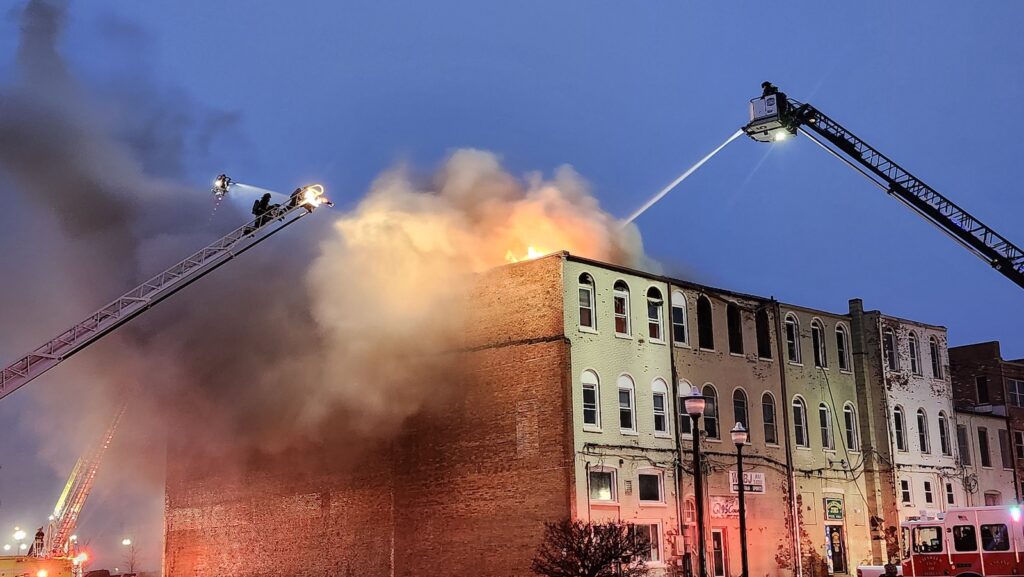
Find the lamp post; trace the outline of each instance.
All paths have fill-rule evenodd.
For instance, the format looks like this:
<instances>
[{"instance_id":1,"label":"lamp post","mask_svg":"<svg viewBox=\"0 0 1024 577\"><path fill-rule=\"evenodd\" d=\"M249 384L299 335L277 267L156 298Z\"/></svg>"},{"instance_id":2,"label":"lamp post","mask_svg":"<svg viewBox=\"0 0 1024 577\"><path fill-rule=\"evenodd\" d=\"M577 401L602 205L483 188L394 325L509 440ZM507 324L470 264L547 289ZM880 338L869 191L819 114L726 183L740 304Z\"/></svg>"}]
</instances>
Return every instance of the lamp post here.
<instances>
[{"instance_id":1,"label":"lamp post","mask_svg":"<svg viewBox=\"0 0 1024 577\"><path fill-rule=\"evenodd\" d=\"M736 446L737 452L737 470L738 490L739 512L739 524L742 570L741 577L748 577L747 533L746 529L745 506L745 487L743 467L742 449L749 437L748 432L743 423L737 422L731 432L731 437Z\"/></svg>"},{"instance_id":2,"label":"lamp post","mask_svg":"<svg viewBox=\"0 0 1024 577\"><path fill-rule=\"evenodd\" d=\"M698 552L697 550L699 572L697 577L707 577L705 550L706 552L703 488L703 476L700 446L699 420L705 409L706 401L698 388L693 387L688 396L684 398L684 407L691 420L691 433L693 441L693 452L694 486L697 521Z\"/></svg>"}]
</instances>

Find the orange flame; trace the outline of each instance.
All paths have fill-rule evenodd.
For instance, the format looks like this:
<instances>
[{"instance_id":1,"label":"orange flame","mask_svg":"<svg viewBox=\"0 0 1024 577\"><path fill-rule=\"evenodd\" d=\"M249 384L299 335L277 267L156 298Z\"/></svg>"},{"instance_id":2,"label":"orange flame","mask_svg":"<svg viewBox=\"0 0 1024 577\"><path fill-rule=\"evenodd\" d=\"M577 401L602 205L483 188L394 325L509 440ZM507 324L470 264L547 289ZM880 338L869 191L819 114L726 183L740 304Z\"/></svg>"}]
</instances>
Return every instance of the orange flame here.
<instances>
[{"instance_id":1,"label":"orange flame","mask_svg":"<svg viewBox=\"0 0 1024 577\"><path fill-rule=\"evenodd\" d=\"M520 257L515 256L512 250L508 250L505 255L505 260L510 263L514 263L528 260L532 260L545 255L548 251L539 250L532 246L528 246L526 254Z\"/></svg>"}]
</instances>

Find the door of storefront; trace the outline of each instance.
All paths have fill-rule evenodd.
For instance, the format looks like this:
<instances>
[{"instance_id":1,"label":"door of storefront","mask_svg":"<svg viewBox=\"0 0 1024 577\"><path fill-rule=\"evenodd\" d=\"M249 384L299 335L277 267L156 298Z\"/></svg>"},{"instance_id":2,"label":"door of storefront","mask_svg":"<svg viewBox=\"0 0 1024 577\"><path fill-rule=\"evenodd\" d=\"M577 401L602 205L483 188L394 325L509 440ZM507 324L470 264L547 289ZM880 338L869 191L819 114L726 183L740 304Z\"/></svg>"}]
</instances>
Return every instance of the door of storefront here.
<instances>
[{"instance_id":1,"label":"door of storefront","mask_svg":"<svg viewBox=\"0 0 1024 577\"><path fill-rule=\"evenodd\" d=\"M826 532L827 541L831 556L833 573L849 573L849 569L847 564L845 542L843 527L839 525L826 525Z\"/></svg>"}]
</instances>

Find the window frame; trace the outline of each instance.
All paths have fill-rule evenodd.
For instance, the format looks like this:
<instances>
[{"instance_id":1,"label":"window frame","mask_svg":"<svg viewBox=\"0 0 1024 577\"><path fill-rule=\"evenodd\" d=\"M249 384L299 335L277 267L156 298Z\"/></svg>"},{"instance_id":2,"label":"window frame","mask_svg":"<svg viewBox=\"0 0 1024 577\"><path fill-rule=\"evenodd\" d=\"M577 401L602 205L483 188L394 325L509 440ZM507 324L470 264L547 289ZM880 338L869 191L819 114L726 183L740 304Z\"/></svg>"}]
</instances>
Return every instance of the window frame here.
<instances>
[{"instance_id":1,"label":"window frame","mask_svg":"<svg viewBox=\"0 0 1024 577\"><path fill-rule=\"evenodd\" d=\"M884 327L882 336L883 354L886 369L892 372L896 372L900 370L899 354L898 349L898 341L895 330L890 327Z\"/></svg>"},{"instance_id":2,"label":"window frame","mask_svg":"<svg viewBox=\"0 0 1024 577\"><path fill-rule=\"evenodd\" d=\"M914 331L909 331L908 338L908 349L911 373L918 376L923 376L923 371L920 360L921 355L920 354L919 339Z\"/></svg>"},{"instance_id":3,"label":"window frame","mask_svg":"<svg viewBox=\"0 0 1024 577\"><path fill-rule=\"evenodd\" d=\"M835 441L833 427L833 413L830 407L825 402L820 402L818 408L819 430L823 451L835 452Z\"/></svg>"},{"instance_id":4,"label":"window frame","mask_svg":"<svg viewBox=\"0 0 1024 577\"><path fill-rule=\"evenodd\" d=\"M923 480L923 492L924 500L926 504L935 504L935 497L931 481L929 480Z\"/></svg>"},{"instance_id":5,"label":"window frame","mask_svg":"<svg viewBox=\"0 0 1024 577\"><path fill-rule=\"evenodd\" d=\"M651 546L650 557L642 559L647 566L656 567L662 566L664 562L663 533L662 528L662 522L659 520L648 520L636 519L629 522L630 531L637 532L639 527L647 528L647 536ZM656 539L650 539L652 526L657 533Z\"/></svg>"},{"instance_id":6,"label":"window frame","mask_svg":"<svg viewBox=\"0 0 1024 577\"><path fill-rule=\"evenodd\" d=\"M582 395L581 400L583 427L584 431L599 432L602 430L601 400L600 389L600 377L594 369L585 369L581 374L580 378ZM594 389L595 405L593 409L596 419L596 423L587 423L587 413L586 392L589 386ZM594 382L589 384L586 380L588 374L593 375Z\"/></svg>"},{"instance_id":7,"label":"window frame","mask_svg":"<svg viewBox=\"0 0 1024 577\"><path fill-rule=\"evenodd\" d=\"M784 321L784 336L786 344L786 358L789 363L797 365L802 365L802 355L800 339L800 327L799 320L796 315L790 312L786 314Z\"/></svg>"},{"instance_id":8,"label":"window frame","mask_svg":"<svg viewBox=\"0 0 1024 577\"><path fill-rule=\"evenodd\" d=\"M605 504L618 504L618 471L615 467L601 466L592 466L588 468L588 484L587 488L589 501L592 503ZM602 474L609 474L611 482L610 487L611 498L608 500L593 497L593 482L592 477L595 473Z\"/></svg>"},{"instance_id":9,"label":"window frame","mask_svg":"<svg viewBox=\"0 0 1024 577\"><path fill-rule=\"evenodd\" d=\"M577 303L578 323L579 330L583 332L597 333L596 294L596 283L592 275L586 272L582 272L578 279L578 297L581 298L584 291L588 292L588 306L584 307L581 301ZM583 311L586 307L589 311L591 324L587 325L583 323ZM584 280L584 277L590 281Z\"/></svg>"},{"instance_id":10,"label":"window frame","mask_svg":"<svg viewBox=\"0 0 1024 577\"><path fill-rule=\"evenodd\" d=\"M677 412L678 410L677 431L681 438L692 439L692 419L686 411L684 401L694 386L687 379L680 379L678 383L677 393ZM682 426L684 421L687 426Z\"/></svg>"},{"instance_id":11,"label":"window frame","mask_svg":"<svg viewBox=\"0 0 1024 577\"><path fill-rule=\"evenodd\" d=\"M1024 459L1024 431L1018 430L1012 430L1013 435L1014 453L1015 459Z\"/></svg>"},{"instance_id":12,"label":"window frame","mask_svg":"<svg viewBox=\"0 0 1024 577\"><path fill-rule=\"evenodd\" d=\"M765 444L769 446L779 446L777 412L777 403L773 394L769 391L764 391L761 398L762 418L763 429ZM765 410L767 405L771 405L770 413ZM772 415L770 420L765 417L768 414ZM765 399L768 399L769 403L765 403ZM769 442L769 438L775 439ZM769 436L769 429L771 433Z\"/></svg>"},{"instance_id":13,"label":"window frame","mask_svg":"<svg viewBox=\"0 0 1024 577\"><path fill-rule=\"evenodd\" d=\"M620 279L613 284L613 329L616 337L623 338L632 338L630 292L628 284L624 281ZM618 322L620 318L624 320L625 326L625 332L619 331ZM620 300L622 300L624 309L623 313L618 312L617 305Z\"/></svg>"},{"instance_id":14,"label":"window frame","mask_svg":"<svg viewBox=\"0 0 1024 577\"><path fill-rule=\"evenodd\" d=\"M918 433L919 449L922 454L931 455L930 434L927 415L927 413L922 406L917 410L916 414Z\"/></svg>"},{"instance_id":15,"label":"window frame","mask_svg":"<svg viewBox=\"0 0 1024 577\"><path fill-rule=\"evenodd\" d=\"M1010 429L1000 428L997 431L997 435L1000 452L1000 461L1003 469L1012 471L1014 468L1014 463L1013 450L1010 439L1009 430Z\"/></svg>"},{"instance_id":16,"label":"window frame","mask_svg":"<svg viewBox=\"0 0 1024 577\"><path fill-rule=\"evenodd\" d=\"M665 337L664 308L665 301L662 295L661 290L654 286L650 286L647 291L646 296L647 311L646 312L649 341L658 344L664 344L667 342ZM652 319L651 314L652 310L656 312L656 316ZM652 333L656 327L658 335ZM657 295L652 297L652 292Z\"/></svg>"},{"instance_id":17,"label":"window frame","mask_svg":"<svg viewBox=\"0 0 1024 577\"><path fill-rule=\"evenodd\" d=\"M899 479L900 487L900 494L901 504L913 506L913 496L912 485L908 479Z\"/></svg>"},{"instance_id":18,"label":"window frame","mask_svg":"<svg viewBox=\"0 0 1024 577\"><path fill-rule=\"evenodd\" d=\"M734 422L738 423L742 423L748 432L746 445L751 445L753 436L750 420L750 408L749 397L746 392L742 387L737 387L733 390L732 399ZM740 416L737 411L737 393L742 397L741 401L743 406L744 420L740 421Z\"/></svg>"},{"instance_id":19,"label":"window frame","mask_svg":"<svg viewBox=\"0 0 1024 577\"><path fill-rule=\"evenodd\" d=\"M755 337L757 348L757 355L760 360L773 361L771 318L766 305L758 308L755 314ZM761 353L768 353L766 356Z\"/></svg>"},{"instance_id":20,"label":"window frame","mask_svg":"<svg viewBox=\"0 0 1024 577\"><path fill-rule=\"evenodd\" d=\"M942 366L941 350L936 337L933 335L929 337L929 350L931 359L932 377L934 379L944 379L944 372Z\"/></svg>"},{"instance_id":21,"label":"window frame","mask_svg":"<svg viewBox=\"0 0 1024 577\"><path fill-rule=\"evenodd\" d=\"M905 419L905 412L901 406L897 405L893 410L893 417L892 421L894 442L896 446L897 451L902 452L908 452L906 420Z\"/></svg>"},{"instance_id":22,"label":"window frame","mask_svg":"<svg viewBox=\"0 0 1024 577\"><path fill-rule=\"evenodd\" d=\"M949 482L944 482L945 490L946 502L947 506L956 506L955 490L953 484Z\"/></svg>"},{"instance_id":23,"label":"window frame","mask_svg":"<svg viewBox=\"0 0 1024 577\"><path fill-rule=\"evenodd\" d=\"M851 402L847 401L843 406L844 424L844 430L846 445L847 452L860 452L859 422L858 422L856 409Z\"/></svg>"},{"instance_id":24,"label":"window frame","mask_svg":"<svg viewBox=\"0 0 1024 577\"><path fill-rule=\"evenodd\" d=\"M720 416L721 412L719 403L720 397L715 386L710 382L704 384L701 389L702 394L706 400L704 412L701 420L704 426L705 439L712 441L720 441L722 432L721 421ZM715 426L715 435L712 435L708 432L709 408L715 413L710 417ZM710 388L711 394L707 394Z\"/></svg>"},{"instance_id":25,"label":"window frame","mask_svg":"<svg viewBox=\"0 0 1024 577\"><path fill-rule=\"evenodd\" d=\"M825 339L825 331L824 326L820 319L814 318L811 322L811 336L814 361L814 367L828 369L828 360L827 349Z\"/></svg>"},{"instance_id":26,"label":"window frame","mask_svg":"<svg viewBox=\"0 0 1024 577\"><path fill-rule=\"evenodd\" d=\"M985 468L992 468L992 463L990 451L990 445L988 437L988 428L979 426L977 429L976 437L978 442L979 462L978 466Z\"/></svg>"},{"instance_id":27,"label":"window frame","mask_svg":"<svg viewBox=\"0 0 1024 577\"><path fill-rule=\"evenodd\" d=\"M689 348L689 343L690 333L688 325L688 307L685 294L678 290L672 290L670 302L671 308L671 326L673 342L675 346L685 347ZM675 331L677 326L682 328L683 339L678 339ZM675 314L678 309L681 314L681 322L677 322Z\"/></svg>"},{"instance_id":28,"label":"window frame","mask_svg":"<svg viewBox=\"0 0 1024 577\"><path fill-rule=\"evenodd\" d=\"M1024 380L1007 377L1008 403L1014 407L1024 407Z\"/></svg>"},{"instance_id":29,"label":"window frame","mask_svg":"<svg viewBox=\"0 0 1024 577\"><path fill-rule=\"evenodd\" d=\"M970 428L965 424L957 423L955 428L956 440L958 449L960 465L973 466L973 460L971 450Z\"/></svg>"},{"instance_id":30,"label":"window frame","mask_svg":"<svg viewBox=\"0 0 1024 577\"><path fill-rule=\"evenodd\" d=\"M637 411L636 402L636 390L635 381L630 375L623 373L617 378L617 397L619 432L624 435L637 435L638 431L636 415ZM631 428L623 428L622 423L623 412L624 408L622 404L622 394L624 391L628 392L629 398L629 406L625 408L630 412ZM628 381L628 385L623 383Z\"/></svg>"},{"instance_id":31,"label":"window frame","mask_svg":"<svg viewBox=\"0 0 1024 577\"><path fill-rule=\"evenodd\" d=\"M665 487L665 474L663 470L655 468L642 468L637 470L637 501L640 506L664 506L667 504ZM643 499L640 481L640 476L651 476L656 477L658 489L658 500Z\"/></svg>"},{"instance_id":32,"label":"window frame","mask_svg":"<svg viewBox=\"0 0 1024 577\"><path fill-rule=\"evenodd\" d=\"M671 412L670 408L669 397L667 382L660 377L656 377L652 382L651 388L652 392L652 420L654 436L661 438L671 438L671 428L669 416ZM658 421L659 411L655 400L660 396L662 400L662 408L659 412L663 422L663 429L658 429Z\"/></svg>"},{"instance_id":33,"label":"window frame","mask_svg":"<svg viewBox=\"0 0 1024 577\"><path fill-rule=\"evenodd\" d=\"M807 409L806 401L799 395L795 395L791 402L791 408L793 416L793 425L794 443L797 448L810 449L810 437L808 428ZM803 442L800 441L801 433L803 437ZM798 434L798 425L800 428L800 434Z\"/></svg>"},{"instance_id":34,"label":"window frame","mask_svg":"<svg viewBox=\"0 0 1024 577\"><path fill-rule=\"evenodd\" d=\"M843 323L837 323L835 330L837 354L837 361L840 372L847 373L852 372L851 361L849 353L850 342L849 337L849 331ZM842 346L839 345L842 341Z\"/></svg>"},{"instance_id":35,"label":"window frame","mask_svg":"<svg viewBox=\"0 0 1024 577\"><path fill-rule=\"evenodd\" d=\"M948 423L949 421L948 417L944 411L939 411L938 418L940 446L940 454L943 456L952 456L952 444L950 443Z\"/></svg>"}]
</instances>

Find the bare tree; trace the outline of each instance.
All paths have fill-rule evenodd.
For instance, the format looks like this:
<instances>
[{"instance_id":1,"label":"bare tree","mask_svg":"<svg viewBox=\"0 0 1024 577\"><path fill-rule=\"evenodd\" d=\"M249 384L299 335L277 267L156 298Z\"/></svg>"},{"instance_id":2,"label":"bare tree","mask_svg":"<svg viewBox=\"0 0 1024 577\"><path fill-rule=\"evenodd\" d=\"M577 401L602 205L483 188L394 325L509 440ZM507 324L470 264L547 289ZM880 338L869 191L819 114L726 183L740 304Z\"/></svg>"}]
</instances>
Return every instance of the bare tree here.
<instances>
[{"instance_id":1,"label":"bare tree","mask_svg":"<svg viewBox=\"0 0 1024 577\"><path fill-rule=\"evenodd\" d=\"M139 552L133 539L126 547L124 554L123 563L126 568L126 573L131 574L137 573L139 562Z\"/></svg>"},{"instance_id":2,"label":"bare tree","mask_svg":"<svg viewBox=\"0 0 1024 577\"><path fill-rule=\"evenodd\" d=\"M597 523L566 519L558 522L546 523L544 538L532 563L532 572L547 577L642 577L648 573L644 559L650 555L651 547L648 537L637 531L629 524L618 522Z\"/></svg>"}]
</instances>

